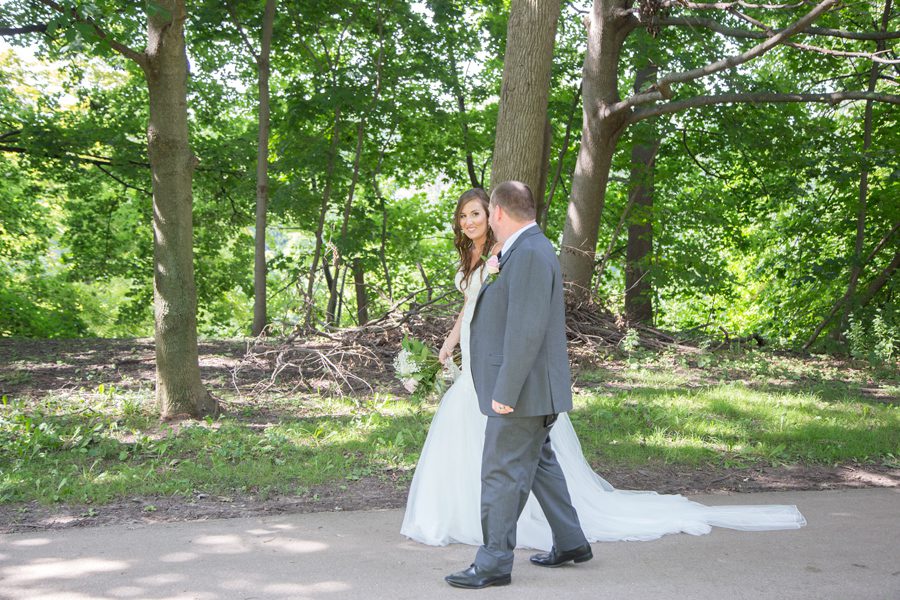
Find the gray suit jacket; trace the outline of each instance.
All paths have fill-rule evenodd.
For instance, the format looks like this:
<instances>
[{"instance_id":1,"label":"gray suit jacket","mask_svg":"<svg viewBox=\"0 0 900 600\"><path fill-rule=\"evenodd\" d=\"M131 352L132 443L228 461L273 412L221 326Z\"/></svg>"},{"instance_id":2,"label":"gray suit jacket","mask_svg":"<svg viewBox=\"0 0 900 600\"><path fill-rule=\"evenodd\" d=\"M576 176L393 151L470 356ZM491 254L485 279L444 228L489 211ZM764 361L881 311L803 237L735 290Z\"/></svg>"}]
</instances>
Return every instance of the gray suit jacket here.
<instances>
[{"instance_id":1,"label":"gray suit jacket","mask_svg":"<svg viewBox=\"0 0 900 600\"><path fill-rule=\"evenodd\" d=\"M481 412L489 416L500 416L491 409L492 399L516 409L506 417L526 417L561 413L572 409L571 378L567 353L563 288L559 263L552 245L538 228L531 228L520 236L508 251L501 255L500 273L482 287L471 322L470 344L471 368Z\"/></svg>"}]
</instances>

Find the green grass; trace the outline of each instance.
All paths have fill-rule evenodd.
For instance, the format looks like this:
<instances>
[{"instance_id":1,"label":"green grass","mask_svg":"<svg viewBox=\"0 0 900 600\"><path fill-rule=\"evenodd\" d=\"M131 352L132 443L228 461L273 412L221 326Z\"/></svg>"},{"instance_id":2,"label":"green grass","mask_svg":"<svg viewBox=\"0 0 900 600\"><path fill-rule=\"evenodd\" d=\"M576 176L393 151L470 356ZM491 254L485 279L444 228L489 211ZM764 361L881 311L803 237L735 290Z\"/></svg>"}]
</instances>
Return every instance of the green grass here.
<instances>
[{"instance_id":1,"label":"green grass","mask_svg":"<svg viewBox=\"0 0 900 600\"><path fill-rule=\"evenodd\" d=\"M61 502L98 504L137 496L209 494L223 496L246 494L262 498L277 494L304 494L314 485L342 485L362 478L382 478L403 486L409 481L435 407L431 404L418 405L385 393L357 399L272 392L252 400L229 397L224 389L215 390L225 401L229 414L216 420L162 424L152 415L152 389L124 390L102 383L95 388L31 396L19 399L2 398L0 411L0 502ZM639 355L579 374L573 421L589 461L608 467L637 468L652 461L680 465L710 465L720 468L766 465L863 463L900 467L900 409L894 393L899 387L895 372L876 382L866 369L837 368L825 361L708 353L703 361L681 355Z\"/></svg>"},{"instance_id":2,"label":"green grass","mask_svg":"<svg viewBox=\"0 0 900 600\"><path fill-rule=\"evenodd\" d=\"M101 503L137 495L252 494L262 497L283 493L302 493L308 486L371 476L409 477L431 419L431 411L388 397L373 397L360 409L355 402L330 399L305 403L316 407L321 414L297 418L283 417L263 423L248 419L257 411L247 410L216 420L186 422L176 427L158 423L146 410L135 411L133 398L98 404L87 410L66 411L66 405L91 403L51 396L31 408L7 401L0 416L0 503L21 501ZM340 408L339 414L322 410ZM148 392L143 407L151 400Z\"/></svg>"},{"instance_id":3,"label":"green grass","mask_svg":"<svg viewBox=\"0 0 900 600\"><path fill-rule=\"evenodd\" d=\"M831 398L819 391L797 392L774 389L753 389L742 382L679 390L643 387L608 395L584 392L578 396L572 419L590 461L600 464L635 466L649 460L686 465L712 464L725 467L758 464L835 464L853 461L895 464L900 460L900 407L892 404L873 403L861 398L851 399L842 392Z\"/></svg>"}]
</instances>

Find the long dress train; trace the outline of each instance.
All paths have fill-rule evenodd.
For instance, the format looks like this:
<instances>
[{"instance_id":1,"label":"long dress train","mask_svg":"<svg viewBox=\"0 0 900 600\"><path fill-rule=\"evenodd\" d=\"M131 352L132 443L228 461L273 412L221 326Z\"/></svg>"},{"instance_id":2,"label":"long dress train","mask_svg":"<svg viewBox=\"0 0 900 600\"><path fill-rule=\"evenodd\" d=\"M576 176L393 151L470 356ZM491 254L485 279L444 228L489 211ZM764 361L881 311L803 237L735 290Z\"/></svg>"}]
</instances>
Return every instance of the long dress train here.
<instances>
[{"instance_id":1,"label":"long dress train","mask_svg":"<svg viewBox=\"0 0 900 600\"><path fill-rule=\"evenodd\" d=\"M462 363L460 375L443 397L431 424L411 485L401 534L425 544L442 545L455 542L476 545L482 544L480 513L480 469L486 418L479 410L468 361L469 326L484 272L483 268L474 272L465 294L461 335ZM806 520L794 505L763 505L707 506L678 495L665 495L650 491L617 490L593 471L583 455L579 440L566 413L560 415L550 434L551 443L564 473L571 498L588 541L649 540L671 533L706 534L715 526L749 531L795 529L805 526ZM517 524L517 546L549 551L552 544L550 528L533 494L529 499ZM457 276L457 288L462 279Z\"/></svg>"}]
</instances>

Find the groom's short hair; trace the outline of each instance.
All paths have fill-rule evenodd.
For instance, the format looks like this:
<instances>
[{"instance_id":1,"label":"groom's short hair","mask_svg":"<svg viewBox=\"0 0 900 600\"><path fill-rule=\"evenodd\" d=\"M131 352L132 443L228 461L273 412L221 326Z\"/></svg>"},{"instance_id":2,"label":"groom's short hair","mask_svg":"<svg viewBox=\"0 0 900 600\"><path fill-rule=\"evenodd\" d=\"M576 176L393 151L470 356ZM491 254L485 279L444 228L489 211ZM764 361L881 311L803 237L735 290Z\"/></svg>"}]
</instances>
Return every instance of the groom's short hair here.
<instances>
[{"instance_id":1,"label":"groom's short hair","mask_svg":"<svg viewBox=\"0 0 900 600\"><path fill-rule=\"evenodd\" d=\"M510 180L497 185L492 192L490 204L499 206L517 220L524 221L534 220L536 216L535 204L532 192L528 185L518 181Z\"/></svg>"}]
</instances>

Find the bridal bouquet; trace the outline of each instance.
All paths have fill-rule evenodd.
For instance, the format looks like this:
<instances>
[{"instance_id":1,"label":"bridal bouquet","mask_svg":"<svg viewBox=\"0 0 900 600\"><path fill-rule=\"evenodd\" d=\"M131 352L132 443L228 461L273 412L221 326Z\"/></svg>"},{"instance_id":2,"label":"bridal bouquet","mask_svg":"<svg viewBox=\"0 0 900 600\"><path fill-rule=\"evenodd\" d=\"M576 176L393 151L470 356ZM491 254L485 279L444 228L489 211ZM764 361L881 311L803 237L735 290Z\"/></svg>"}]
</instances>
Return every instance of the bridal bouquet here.
<instances>
[{"instance_id":1,"label":"bridal bouquet","mask_svg":"<svg viewBox=\"0 0 900 600\"><path fill-rule=\"evenodd\" d=\"M433 393L440 396L446 390L446 379L453 380L459 373L459 369L453 361L448 361L447 369L440 362L437 353L423 342L413 338L405 337L401 343L401 350L395 358L393 363L397 377L402 382L405 389L415 398L421 400Z\"/></svg>"}]
</instances>

